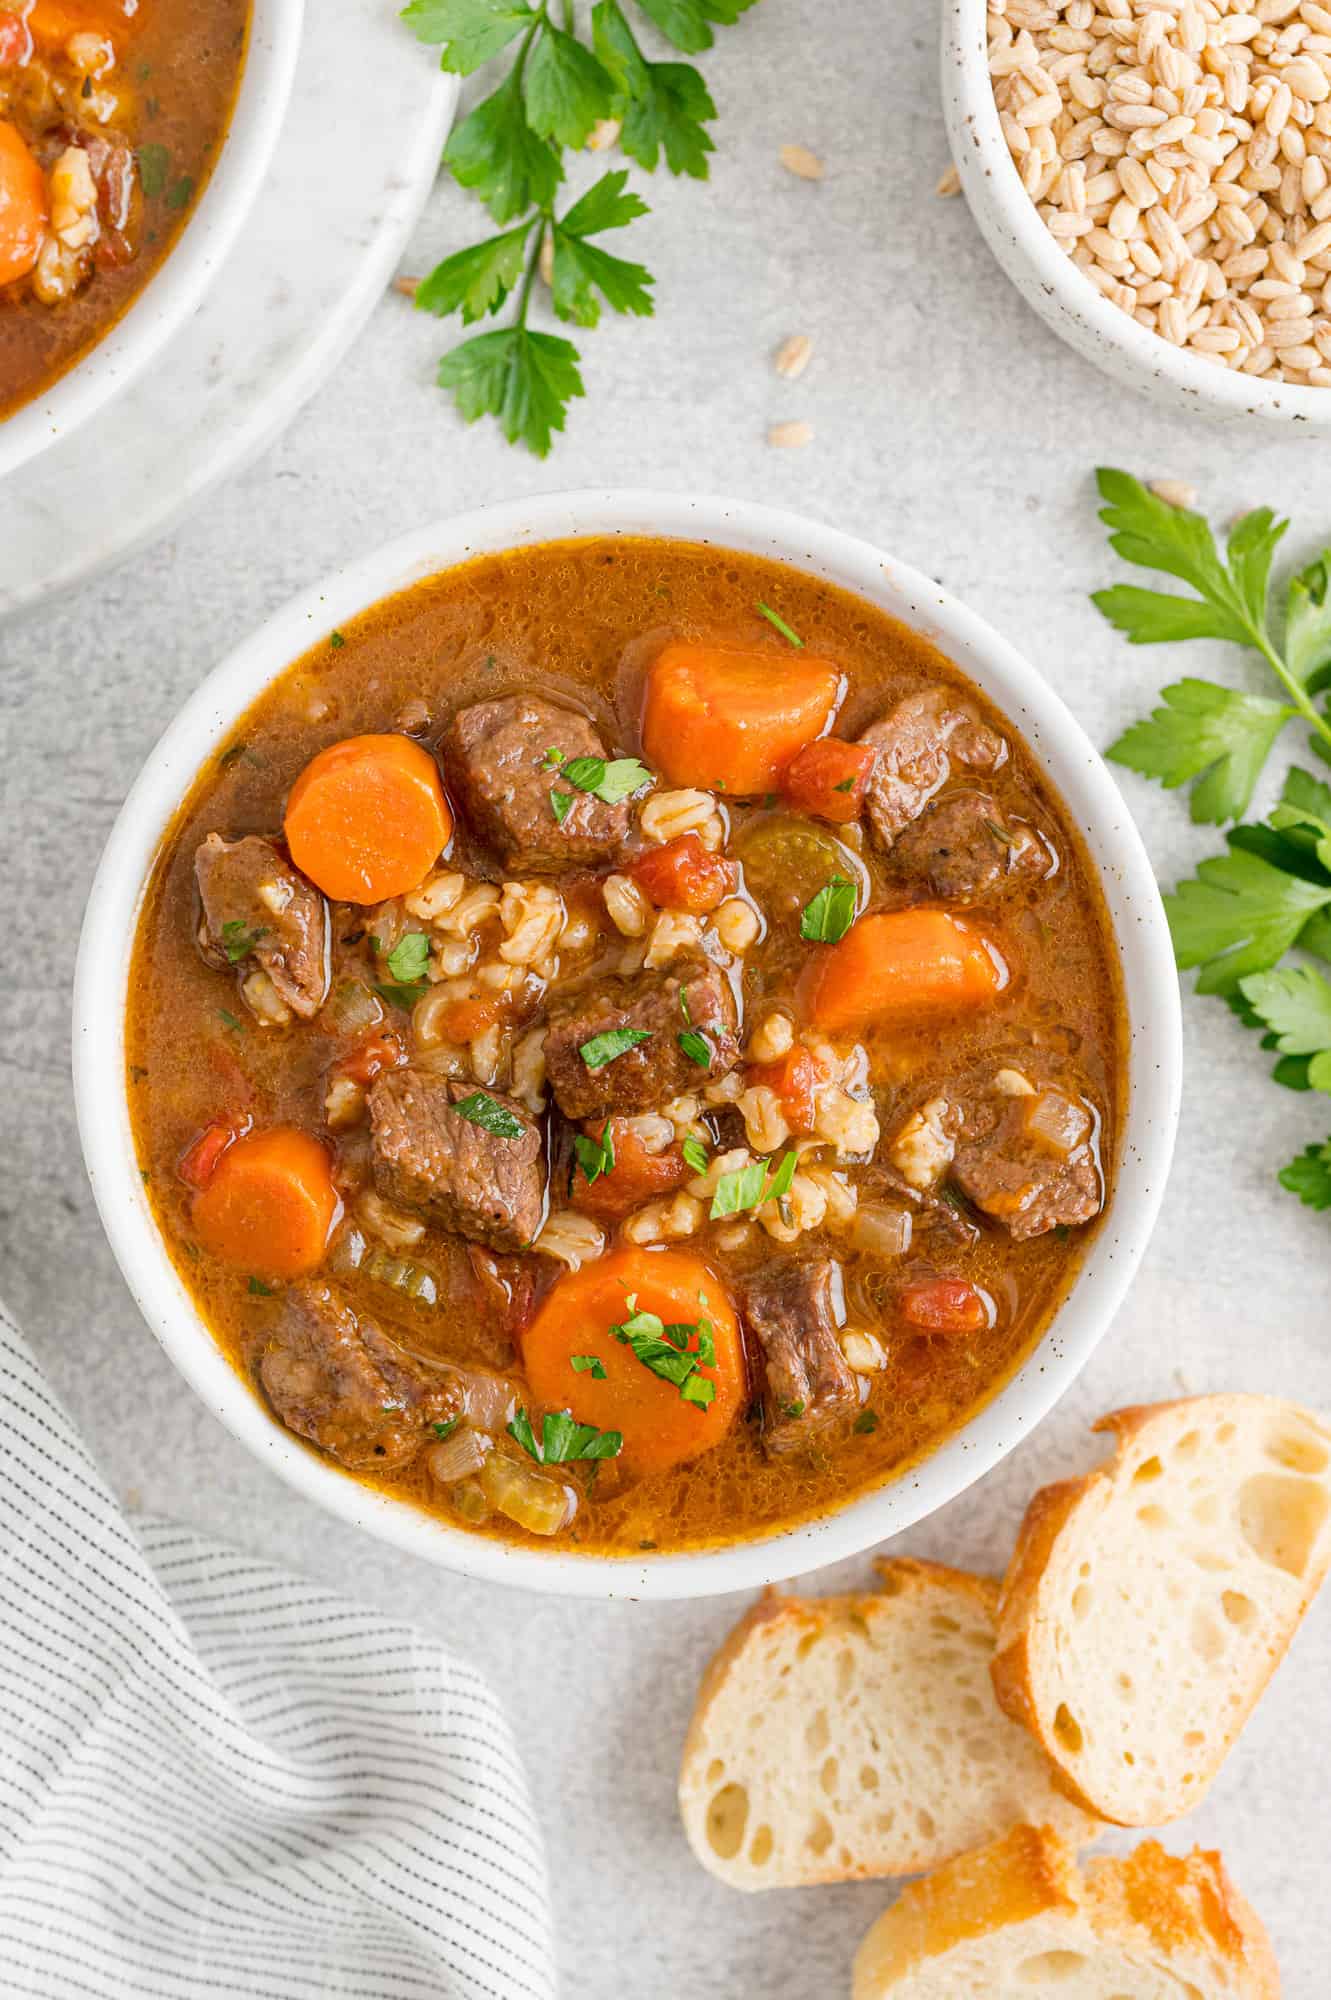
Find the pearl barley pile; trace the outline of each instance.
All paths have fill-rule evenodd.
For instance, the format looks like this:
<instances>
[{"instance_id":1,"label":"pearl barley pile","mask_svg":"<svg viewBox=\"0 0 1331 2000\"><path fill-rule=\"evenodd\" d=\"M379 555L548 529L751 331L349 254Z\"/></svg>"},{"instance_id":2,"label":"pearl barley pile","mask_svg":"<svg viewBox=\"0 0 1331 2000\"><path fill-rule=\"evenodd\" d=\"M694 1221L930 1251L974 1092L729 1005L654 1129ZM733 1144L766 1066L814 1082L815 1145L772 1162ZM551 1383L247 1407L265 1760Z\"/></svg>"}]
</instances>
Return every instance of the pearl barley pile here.
<instances>
[{"instance_id":1,"label":"pearl barley pile","mask_svg":"<svg viewBox=\"0 0 1331 2000\"><path fill-rule=\"evenodd\" d=\"M1055 241L1109 300L1173 344L1215 364L1291 384L1331 387L1331 6L1312 0L1260 0L1249 8L1230 0L989 0L989 65L1004 134L1027 190Z\"/></svg>"}]
</instances>

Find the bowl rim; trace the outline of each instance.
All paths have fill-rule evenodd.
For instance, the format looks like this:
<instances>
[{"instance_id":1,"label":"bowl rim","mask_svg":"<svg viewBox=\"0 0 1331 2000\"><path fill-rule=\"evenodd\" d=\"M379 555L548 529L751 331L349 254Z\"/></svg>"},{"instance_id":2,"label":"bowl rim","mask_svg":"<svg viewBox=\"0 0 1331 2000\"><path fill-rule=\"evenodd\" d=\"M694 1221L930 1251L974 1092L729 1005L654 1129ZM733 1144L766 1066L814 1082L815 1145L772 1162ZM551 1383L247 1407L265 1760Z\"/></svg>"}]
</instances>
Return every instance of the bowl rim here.
<instances>
[{"instance_id":1,"label":"bowl rim","mask_svg":"<svg viewBox=\"0 0 1331 2000\"><path fill-rule=\"evenodd\" d=\"M194 311L232 248L254 206L274 153L292 88L302 39L304 0L255 0L233 112L208 182L177 241L106 334L49 385L0 422L0 480L68 436L138 377Z\"/></svg>"},{"instance_id":2,"label":"bowl rim","mask_svg":"<svg viewBox=\"0 0 1331 2000\"><path fill-rule=\"evenodd\" d=\"M854 1555L932 1513L993 1467L1053 1405L1087 1361L1120 1304L1149 1239L1167 1178L1179 1108L1182 1054L1179 990L1163 907L1141 838L1104 763L1058 695L999 633L930 579L863 540L788 512L747 502L658 492L593 490L504 502L419 528L303 589L236 646L194 691L148 755L112 827L90 891L75 967L72 1060L79 1133L91 1185L113 1252L144 1317L182 1374L233 1435L302 1494L396 1547L474 1577L577 1597L677 1599L760 1585ZM137 918L163 835L191 782L256 697L318 638L394 592L475 556L546 541L601 534L674 538L771 556L865 597L935 642L989 693L1017 729L1082 830L1114 921L1129 1019L1128 1098L1115 1197L1076 1279L1037 1347L998 1393L927 1458L833 1513L753 1541L673 1555L611 1558L513 1546L472 1535L348 1477L276 1423L226 1359L195 1308L159 1237L134 1158L125 1078L124 1003Z\"/></svg>"},{"instance_id":3,"label":"bowl rim","mask_svg":"<svg viewBox=\"0 0 1331 2000\"><path fill-rule=\"evenodd\" d=\"M1141 325L1103 296L1056 245L1025 188L1003 135L988 68L985 0L949 0L943 19L942 53L945 107L950 106L949 73L956 77L957 118L949 117L955 162L969 202L996 211L1044 300L1055 300L1069 319L1086 323L1100 341L1114 348L1135 375L1178 391L1185 400L1231 418L1255 416L1319 428L1331 427L1331 390L1265 381L1209 364ZM1041 305L1042 314L1062 332L1067 330Z\"/></svg>"}]
</instances>

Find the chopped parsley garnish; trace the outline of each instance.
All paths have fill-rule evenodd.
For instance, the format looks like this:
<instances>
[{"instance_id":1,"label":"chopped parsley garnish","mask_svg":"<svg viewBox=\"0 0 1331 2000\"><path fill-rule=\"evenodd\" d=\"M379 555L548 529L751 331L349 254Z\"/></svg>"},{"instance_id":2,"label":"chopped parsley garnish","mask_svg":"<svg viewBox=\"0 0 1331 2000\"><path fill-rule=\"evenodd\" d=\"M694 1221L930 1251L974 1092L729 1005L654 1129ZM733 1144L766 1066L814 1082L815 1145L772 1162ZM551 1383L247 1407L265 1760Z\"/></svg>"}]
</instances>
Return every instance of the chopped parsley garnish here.
<instances>
[{"instance_id":1,"label":"chopped parsley garnish","mask_svg":"<svg viewBox=\"0 0 1331 2000\"><path fill-rule=\"evenodd\" d=\"M163 194L166 188L170 170L170 150L161 142L151 141L137 148L137 160L140 186L145 197L153 200Z\"/></svg>"},{"instance_id":2,"label":"chopped parsley garnish","mask_svg":"<svg viewBox=\"0 0 1331 2000\"><path fill-rule=\"evenodd\" d=\"M769 1175L767 1161L759 1159L742 1168L722 1175L718 1181L710 1209L710 1219L716 1220L760 1207L769 1200L782 1201L789 1193L799 1158L793 1149L785 1154L776 1169Z\"/></svg>"},{"instance_id":3,"label":"chopped parsley garnish","mask_svg":"<svg viewBox=\"0 0 1331 2000\"><path fill-rule=\"evenodd\" d=\"M878 1427L879 1421L877 1413L870 1409L866 1409L859 1414L852 1427L854 1432L860 1434L872 1434Z\"/></svg>"},{"instance_id":4,"label":"chopped parsley garnish","mask_svg":"<svg viewBox=\"0 0 1331 2000\"><path fill-rule=\"evenodd\" d=\"M563 792L551 787L549 794L552 810L557 822L562 826L574 802L572 794Z\"/></svg>"},{"instance_id":5,"label":"chopped parsley garnish","mask_svg":"<svg viewBox=\"0 0 1331 2000\"><path fill-rule=\"evenodd\" d=\"M804 641L780 615L764 602L758 601L755 608L793 647L803 649Z\"/></svg>"},{"instance_id":6,"label":"chopped parsley garnish","mask_svg":"<svg viewBox=\"0 0 1331 2000\"><path fill-rule=\"evenodd\" d=\"M335 629L330 635L329 640L330 647L335 650L339 650L345 646L346 642L345 638L340 630Z\"/></svg>"},{"instance_id":7,"label":"chopped parsley garnish","mask_svg":"<svg viewBox=\"0 0 1331 2000\"><path fill-rule=\"evenodd\" d=\"M580 1167L589 1186L602 1176L614 1170L615 1160L611 1130L611 1121L607 1119L600 1139L579 1133L574 1135L575 1171Z\"/></svg>"},{"instance_id":8,"label":"chopped parsley garnish","mask_svg":"<svg viewBox=\"0 0 1331 2000\"><path fill-rule=\"evenodd\" d=\"M665 1323L654 1313L637 1309L635 1294L628 1297L629 1317L622 1323L609 1328L614 1339L630 1347L637 1360L656 1376L674 1385L683 1400L703 1409L715 1399L716 1387L714 1380L699 1373L700 1368L715 1364L714 1328L709 1320L701 1319L695 1324Z\"/></svg>"},{"instance_id":9,"label":"chopped parsley garnish","mask_svg":"<svg viewBox=\"0 0 1331 2000\"><path fill-rule=\"evenodd\" d=\"M509 1434L534 1461L545 1464L616 1458L623 1449L623 1433L577 1423L569 1412L548 1412L544 1418L541 1437L537 1437L526 1409L520 1405L507 1428Z\"/></svg>"},{"instance_id":10,"label":"chopped parsley garnish","mask_svg":"<svg viewBox=\"0 0 1331 2000\"><path fill-rule=\"evenodd\" d=\"M710 1070L712 1057L712 1050L705 1034L698 1030L690 1028L679 1032L677 1036L678 1045L687 1058L700 1067Z\"/></svg>"},{"instance_id":11,"label":"chopped parsley garnish","mask_svg":"<svg viewBox=\"0 0 1331 2000\"><path fill-rule=\"evenodd\" d=\"M697 1174L705 1174L708 1167L708 1152L703 1143L695 1136L685 1137L681 1147L682 1156L686 1164Z\"/></svg>"},{"instance_id":12,"label":"chopped parsley garnish","mask_svg":"<svg viewBox=\"0 0 1331 2000\"><path fill-rule=\"evenodd\" d=\"M254 1276L250 1276L248 1280L248 1290L251 1295L259 1297L271 1297L275 1295L273 1289Z\"/></svg>"},{"instance_id":13,"label":"chopped parsley garnish","mask_svg":"<svg viewBox=\"0 0 1331 2000\"><path fill-rule=\"evenodd\" d=\"M577 1354L570 1357L574 1372L589 1374L593 1379L604 1380L607 1376L605 1365L599 1356L590 1354Z\"/></svg>"},{"instance_id":14,"label":"chopped parsley garnish","mask_svg":"<svg viewBox=\"0 0 1331 2000\"><path fill-rule=\"evenodd\" d=\"M850 777L834 785L833 789L838 793L849 793L854 789L855 781L854 777Z\"/></svg>"},{"instance_id":15,"label":"chopped parsley garnish","mask_svg":"<svg viewBox=\"0 0 1331 2000\"><path fill-rule=\"evenodd\" d=\"M855 920L858 898L856 886L846 878L835 874L807 904L801 914L800 936L807 941L836 943L847 933Z\"/></svg>"},{"instance_id":16,"label":"chopped parsley garnish","mask_svg":"<svg viewBox=\"0 0 1331 2000\"><path fill-rule=\"evenodd\" d=\"M548 748L542 761L542 768L548 770L557 768L564 762L564 754L559 748L555 747Z\"/></svg>"},{"instance_id":17,"label":"chopped parsley garnish","mask_svg":"<svg viewBox=\"0 0 1331 2000\"><path fill-rule=\"evenodd\" d=\"M401 938L387 957L387 967L395 983L410 984L424 980L428 966L430 945L428 936L422 932L409 932Z\"/></svg>"},{"instance_id":18,"label":"chopped parsley garnish","mask_svg":"<svg viewBox=\"0 0 1331 2000\"><path fill-rule=\"evenodd\" d=\"M805 1409L805 1404L803 1400L798 1400L781 1406L782 1415L791 1420L799 1420L803 1416Z\"/></svg>"},{"instance_id":19,"label":"chopped parsley garnish","mask_svg":"<svg viewBox=\"0 0 1331 2000\"><path fill-rule=\"evenodd\" d=\"M432 1422L431 1427L436 1438L441 1441L449 1437L458 1427L461 1421L460 1415L447 1420Z\"/></svg>"},{"instance_id":20,"label":"chopped parsley garnish","mask_svg":"<svg viewBox=\"0 0 1331 2000\"><path fill-rule=\"evenodd\" d=\"M463 1118L496 1136L511 1140L523 1137L527 1129L523 1122L507 1108L483 1090L477 1090L457 1102L453 1108Z\"/></svg>"},{"instance_id":21,"label":"chopped parsley garnish","mask_svg":"<svg viewBox=\"0 0 1331 2000\"><path fill-rule=\"evenodd\" d=\"M429 989L428 982L422 981L411 985L387 983L375 983L374 988L375 993L390 1005L410 1011Z\"/></svg>"},{"instance_id":22,"label":"chopped parsley garnish","mask_svg":"<svg viewBox=\"0 0 1331 2000\"><path fill-rule=\"evenodd\" d=\"M636 1046L651 1039L651 1031L622 1028L603 1031L580 1045L579 1053L589 1071L599 1069Z\"/></svg>"},{"instance_id":23,"label":"chopped parsley garnish","mask_svg":"<svg viewBox=\"0 0 1331 2000\"><path fill-rule=\"evenodd\" d=\"M217 765L220 770L227 770L241 757L245 754L247 747L245 741L241 740L232 744L218 756Z\"/></svg>"},{"instance_id":24,"label":"chopped parsley garnish","mask_svg":"<svg viewBox=\"0 0 1331 2000\"><path fill-rule=\"evenodd\" d=\"M251 931L241 919L225 921L221 928L222 947L229 962L235 964L251 954L261 939L269 934L266 927L260 926Z\"/></svg>"},{"instance_id":25,"label":"chopped parsley garnish","mask_svg":"<svg viewBox=\"0 0 1331 2000\"><path fill-rule=\"evenodd\" d=\"M244 1025L235 1015L225 1008L217 1009L218 1017L228 1029L242 1034L246 1032Z\"/></svg>"},{"instance_id":26,"label":"chopped parsley garnish","mask_svg":"<svg viewBox=\"0 0 1331 2000\"><path fill-rule=\"evenodd\" d=\"M593 795L608 804L616 804L654 782L653 774L635 758L608 760L593 756L583 756L560 764L560 775L576 790Z\"/></svg>"}]
</instances>

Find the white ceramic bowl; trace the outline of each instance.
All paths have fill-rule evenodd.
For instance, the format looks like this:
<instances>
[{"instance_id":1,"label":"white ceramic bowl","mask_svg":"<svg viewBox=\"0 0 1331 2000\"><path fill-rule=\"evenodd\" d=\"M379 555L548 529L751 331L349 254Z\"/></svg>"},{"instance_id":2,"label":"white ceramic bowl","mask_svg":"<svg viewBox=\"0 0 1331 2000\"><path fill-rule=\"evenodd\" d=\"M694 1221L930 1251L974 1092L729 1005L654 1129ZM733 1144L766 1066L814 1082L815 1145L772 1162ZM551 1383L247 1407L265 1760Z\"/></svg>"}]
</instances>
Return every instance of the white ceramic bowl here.
<instances>
[{"instance_id":1,"label":"white ceramic bowl","mask_svg":"<svg viewBox=\"0 0 1331 2000\"><path fill-rule=\"evenodd\" d=\"M254 0L250 39L231 123L209 181L175 245L113 328L63 376L0 424L0 479L75 429L140 374L199 304L250 215L272 157L287 105L300 47L304 0Z\"/></svg>"},{"instance_id":2,"label":"white ceramic bowl","mask_svg":"<svg viewBox=\"0 0 1331 2000\"><path fill-rule=\"evenodd\" d=\"M585 1596L685 1597L751 1586L833 1562L897 1533L955 1496L1021 1441L1073 1380L1108 1327L1145 1248L1165 1186L1177 1118L1182 1057L1178 985L1159 893L1139 836L1099 755L1058 697L1011 645L930 580L846 534L759 505L665 494L588 492L501 505L423 529L328 577L287 605L233 652L198 689L147 760L112 830L91 893L79 948L74 997L74 1080L82 1144L96 1200L123 1273L149 1323L180 1370L222 1422L266 1464L329 1511L433 1562L491 1580ZM1016 724L1086 837L1110 909L1121 952L1131 1033L1128 1102L1115 1199L1067 1299L1029 1360L997 1397L920 1465L834 1514L756 1542L713 1551L615 1561L544 1549L510 1547L468 1534L348 1478L278 1425L235 1372L200 1319L163 1248L137 1171L125 1092L124 1003L137 916L159 844L185 791L259 693L316 639L392 592L475 555L563 537L593 534L656 534L707 542L780 559L862 596L936 642Z\"/></svg>"},{"instance_id":3,"label":"white ceramic bowl","mask_svg":"<svg viewBox=\"0 0 1331 2000\"><path fill-rule=\"evenodd\" d=\"M1155 404L1269 435L1273 423L1313 433L1331 432L1331 390L1270 383L1213 365L1172 345L1107 300L1055 244L1024 187L1002 133L987 64L985 0L945 0L942 19L941 88L951 150L971 212L1000 265L1020 292L1059 336L1116 380L1147 395Z\"/></svg>"}]
</instances>

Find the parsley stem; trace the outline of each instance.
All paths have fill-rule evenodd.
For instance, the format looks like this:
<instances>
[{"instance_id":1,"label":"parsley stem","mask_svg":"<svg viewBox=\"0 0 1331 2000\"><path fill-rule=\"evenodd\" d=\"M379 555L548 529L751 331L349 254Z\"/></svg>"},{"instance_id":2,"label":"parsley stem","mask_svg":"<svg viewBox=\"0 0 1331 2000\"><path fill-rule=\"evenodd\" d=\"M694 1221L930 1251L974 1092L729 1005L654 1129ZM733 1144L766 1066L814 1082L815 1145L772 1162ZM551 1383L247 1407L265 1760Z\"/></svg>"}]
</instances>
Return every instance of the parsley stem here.
<instances>
[{"instance_id":1,"label":"parsley stem","mask_svg":"<svg viewBox=\"0 0 1331 2000\"><path fill-rule=\"evenodd\" d=\"M1331 748L1331 722L1324 718L1307 692L1289 672L1283 660L1273 646L1264 629L1253 632L1253 644L1266 660L1290 698L1293 705L1290 712L1301 714L1323 740Z\"/></svg>"}]
</instances>

